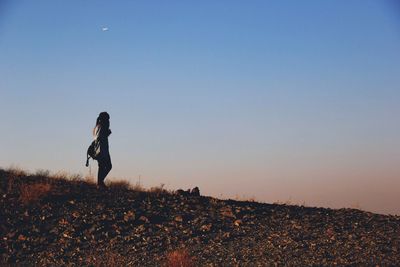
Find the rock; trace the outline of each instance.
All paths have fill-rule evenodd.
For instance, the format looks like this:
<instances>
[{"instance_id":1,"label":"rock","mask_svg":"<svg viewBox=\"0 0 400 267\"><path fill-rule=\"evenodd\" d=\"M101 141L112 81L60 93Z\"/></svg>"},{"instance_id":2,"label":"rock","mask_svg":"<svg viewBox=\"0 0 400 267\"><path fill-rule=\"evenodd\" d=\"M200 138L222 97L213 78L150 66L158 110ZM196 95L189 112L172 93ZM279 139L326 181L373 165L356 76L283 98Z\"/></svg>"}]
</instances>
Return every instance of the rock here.
<instances>
[{"instance_id":1,"label":"rock","mask_svg":"<svg viewBox=\"0 0 400 267\"><path fill-rule=\"evenodd\" d=\"M132 211L128 211L128 212L124 214L124 221L125 221L127 222L135 219L135 213Z\"/></svg>"},{"instance_id":2,"label":"rock","mask_svg":"<svg viewBox=\"0 0 400 267\"><path fill-rule=\"evenodd\" d=\"M190 196L191 192L190 193L190 189L185 190L179 189L177 191L178 196L179 195L186 196Z\"/></svg>"},{"instance_id":3,"label":"rock","mask_svg":"<svg viewBox=\"0 0 400 267\"><path fill-rule=\"evenodd\" d=\"M174 220L177 222L183 222L183 217L180 215L176 216L175 216Z\"/></svg>"},{"instance_id":4,"label":"rock","mask_svg":"<svg viewBox=\"0 0 400 267\"><path fill-rule=\"evenodd\" d=\"M196 187L192 189L190 193L192 196L200 196L200 191L198 187Z\"/></svg>"},{"instance_id":5,"label":"rock","mask_svg":"<svg viewBox=\"0 0 400 267\"><path fill-rule=\"evenodd\" d=\"M150 222L148 218L147 217L142 215L142 216L139 217L139 221L141 221L145 223L149 223Z\"/></svg>"},{"instance_id":6,"label":"rock","mask_svg":"<svg viewBox=\"0 0 400 267\"><path fill-rule=\"evenodd\" d=\"M177 194L182 196L186 196L190 195L190 189L189 192L182 189L178 189L176 192Z\"/></svg>"},{"instance_id":7,"label":"rock","mask_svg":"<svg viewBox=\"0 0 400 267\"><path fill-rule=\"evenodd\" d=\"M184 190L183 189L179 189L175 192L179 195L184 196L200 196L200 192L198 187L194 187L196 188Z\"/></svg>"},{"instance_id":8,"label":"rock","mask_svg":"<svg viewBox=\"0 0 400 267\"><path fill-rule=\"evenodd\" d=\"M235 220L234 223L235 226L240 226L242 224L242 220L238 219L240 220Z\"/></svg>"},{"instance_id":9,"label":"rock","mask_svg":"<svg viewBox=\"0 0 400 267\"><path fill-rule=\"evenodd\" d=\"M230 232L226 232L223 234L223 238L227 239L230 238L231 235Z\"/></svg>"},{"instance_id":10,"label":"rock","mask_svg":"<svg viewBox=\"0 0 400 267\"><path fill-rule=\"evenodd\" d=\"M212 224L210 223L208 224L202 225L200 228L201 231L206 232L210 231L212 227Z\"/></svg>"},{"instance_id":11,"label":"rock","mask_svg":"<svg viewBox=\"0 0 400 267\"><path fill-rule=\"evenodd\" d=\"M220 209L220 214L224 217L234 218L236 217L233 212L231 207L227 206L228 207L224 207Z\"/></svg>"}]
</instances>

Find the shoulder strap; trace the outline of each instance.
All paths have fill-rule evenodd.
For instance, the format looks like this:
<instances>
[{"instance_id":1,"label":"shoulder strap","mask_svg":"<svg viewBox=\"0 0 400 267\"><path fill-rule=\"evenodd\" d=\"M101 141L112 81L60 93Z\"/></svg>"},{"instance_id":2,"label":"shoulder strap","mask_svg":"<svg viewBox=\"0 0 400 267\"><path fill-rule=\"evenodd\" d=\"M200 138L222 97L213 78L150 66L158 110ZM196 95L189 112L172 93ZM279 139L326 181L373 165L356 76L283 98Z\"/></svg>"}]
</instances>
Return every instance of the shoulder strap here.
<instances>
[{"instance_id":1,"label":"shoulder strap","mask_svg":"<svg viewBox=\"0 0 400 267\"><path fill-rule=\"evenodd\" d=\"M87 153L86 167L89 167L89 159L90 157Z\"/></svg>"}]
</instances>

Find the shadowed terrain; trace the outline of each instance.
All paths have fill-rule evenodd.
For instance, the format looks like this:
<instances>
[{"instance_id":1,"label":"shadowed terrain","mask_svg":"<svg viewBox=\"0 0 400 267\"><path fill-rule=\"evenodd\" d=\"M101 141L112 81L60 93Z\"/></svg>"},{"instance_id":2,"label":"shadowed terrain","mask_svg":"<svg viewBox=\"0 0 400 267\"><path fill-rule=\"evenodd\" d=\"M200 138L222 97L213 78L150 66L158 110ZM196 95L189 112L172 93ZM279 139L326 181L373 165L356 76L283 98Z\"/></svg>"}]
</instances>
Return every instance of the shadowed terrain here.
<instances>
[{"instance_id":1,"label":"shadowed terrain","mask_svg":"<svg viewBox=\"0 0 400 267\"><path fill-rule=\"evenodd\" d=\"M125 266L249 266L282 265L300 266L311 265L347 265L351 264L374 265L400 265L400 217L375 214L353 209L331 209L225 200L193 195L181 190L174 192L165 190L161 187L147 190L122 182L110 184L108 190L99 190L94 183L80 178L60 175L53 177L47 173L27 174L21 171L0 170L0 191L1 195L0 220L0 263L31 265Z\"/></svg>"}]
</instances>

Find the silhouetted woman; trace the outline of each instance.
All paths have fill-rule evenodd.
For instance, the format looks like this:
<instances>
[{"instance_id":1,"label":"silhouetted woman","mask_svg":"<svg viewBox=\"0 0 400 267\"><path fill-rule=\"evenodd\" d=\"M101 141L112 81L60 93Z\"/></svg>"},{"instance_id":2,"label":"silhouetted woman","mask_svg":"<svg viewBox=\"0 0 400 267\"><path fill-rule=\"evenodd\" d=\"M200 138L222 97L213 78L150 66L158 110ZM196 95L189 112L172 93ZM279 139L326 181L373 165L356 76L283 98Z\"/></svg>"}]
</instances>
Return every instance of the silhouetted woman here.
<instances>
[{"instance_id":1,"label":"silhouetted woman","mask_svg":"<svg viewBox=\"0 0 400 267\"><path fill-rule=\"evenodd\" d=\"M112 165L109 150L108 136L111 134L111 130L109 129L110 123L109 121L110 117L107 112L101 112L98 117L96 121L96 125L93 131L94 138L99 142L100 151L96 159L98 162L98 187L105 187L104 181L107 175L110 171L112 169Z\"/></svg>"}]
</instances>

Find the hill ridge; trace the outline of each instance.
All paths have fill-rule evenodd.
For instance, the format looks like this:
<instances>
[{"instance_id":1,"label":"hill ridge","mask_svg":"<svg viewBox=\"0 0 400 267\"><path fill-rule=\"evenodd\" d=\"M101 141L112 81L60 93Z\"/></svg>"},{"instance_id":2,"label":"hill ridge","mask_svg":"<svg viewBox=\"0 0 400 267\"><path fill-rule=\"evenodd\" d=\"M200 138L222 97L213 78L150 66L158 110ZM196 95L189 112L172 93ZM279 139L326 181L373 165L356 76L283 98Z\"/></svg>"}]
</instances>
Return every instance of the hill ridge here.
<instances>
[{"instance_id":1,"label":"hill ridge","mask_svg":"<svg viewBox=\"0 0 400 267\"><path fill-rule=\"evenodd\" d=\"M136 266L172 266L176 255L182 256L179 261L187 262L182 266L246 266L285 265L294 266L327 265L400 265L400 216L383 215L352 209L334 209L230 200L222 200L210 197L189 195L157 188L147 191L140 191L128 188L128 184L121 182L112 184L108 190L98 190L94 184L76 177L52 177L46 173L28 174L21 172L0 169L1 210L0 219L1 234L0 259L5 264L37 265L41 266L50 265L115 266L125 265Z\"/></svg>"}]
</instances>

